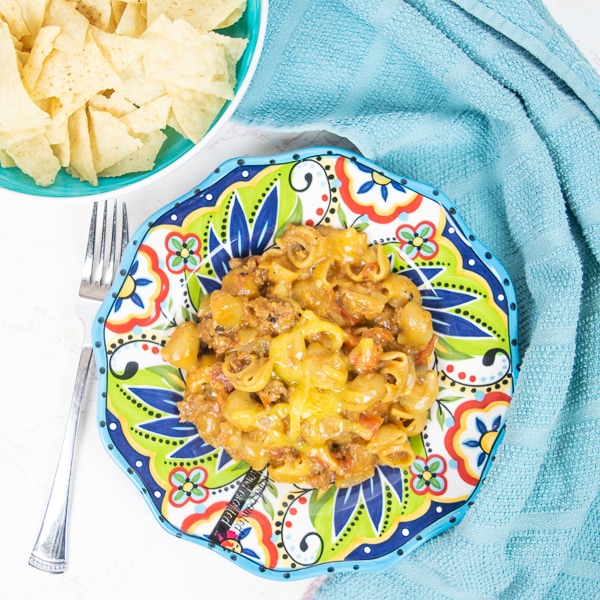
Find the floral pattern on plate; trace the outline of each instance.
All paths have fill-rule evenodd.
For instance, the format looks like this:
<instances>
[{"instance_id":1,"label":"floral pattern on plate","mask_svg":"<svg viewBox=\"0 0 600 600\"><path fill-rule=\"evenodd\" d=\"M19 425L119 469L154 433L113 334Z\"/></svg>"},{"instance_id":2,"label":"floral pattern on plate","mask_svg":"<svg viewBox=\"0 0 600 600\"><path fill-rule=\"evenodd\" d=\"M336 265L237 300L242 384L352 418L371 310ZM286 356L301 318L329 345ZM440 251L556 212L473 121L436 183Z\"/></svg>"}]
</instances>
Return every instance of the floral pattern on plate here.
<instances>
[{"instance_id":1,"label":"floral pattern on plate","mask_svg":"<svg viewBox=\"0 0 600 600\"><path fill-rule=\"evenodd\" d=\"M501 441L517 373L516 304L512 284L503 267L463 224L451 202L435 188L390 174L357 154L333 148L308 148L293 154L232 160L221 166L194 191L156 213L136 232L124 258L122 273L99 312L94 334L100 389L98 417L102 438L108 450L144 494L153 513L169 532L220 552L251 572L273 579L291 579L341 571L382 569L460 520L473 501ZM218 288L232 258L265 252L290 222L355 228L368 234L369 241L383 243L393 269L409 277L419 287L424 305L431 313L436 334L435 365L439 375L439 392L423 433L411 440L417 458L407 470L378 467L372 479L346 489L319 490L271 481L266 470L260 473L204 442L192 424L180 421L177 405L185 388L184 374L162 360L160 351L175 326L182 321L193 319L202 296Z\"/></svg>"}]
</instances>

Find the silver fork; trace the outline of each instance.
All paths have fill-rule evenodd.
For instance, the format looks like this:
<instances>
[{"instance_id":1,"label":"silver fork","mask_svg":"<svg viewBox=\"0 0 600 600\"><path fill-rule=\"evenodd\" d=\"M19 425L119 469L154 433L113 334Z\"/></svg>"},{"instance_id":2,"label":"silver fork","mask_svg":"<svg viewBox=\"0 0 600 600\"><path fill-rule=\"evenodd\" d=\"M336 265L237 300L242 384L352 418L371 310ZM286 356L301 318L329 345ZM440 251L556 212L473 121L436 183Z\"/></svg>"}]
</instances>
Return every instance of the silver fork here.
<instances>
[{"instance_id":1,"label":"silver fork","mask_svg":"<svg viewBox=\"0 0 600 600\"><path fill-rule=\"evenodd\" d=\"M67 567L66 548L67 519L72 468L82 401L93 356L92 348L91 327L101 302L106 296L114 279L124 250L128 242L128 226L126 204L122 204L121 228L117 227L118 217L117 202L114 203L111 234L107 235L107 202L104 203L103 218L100 230L101 242L97 243L97 224L98 202L94 202L87 246L77 304L77 313L84 325L84 337L74 389L61 451L50 495L38 537L29 559L30 565L41 570L52 573L64 573ZM107 261L106 252L109 241Z\"/></svg>"}]
</instances>

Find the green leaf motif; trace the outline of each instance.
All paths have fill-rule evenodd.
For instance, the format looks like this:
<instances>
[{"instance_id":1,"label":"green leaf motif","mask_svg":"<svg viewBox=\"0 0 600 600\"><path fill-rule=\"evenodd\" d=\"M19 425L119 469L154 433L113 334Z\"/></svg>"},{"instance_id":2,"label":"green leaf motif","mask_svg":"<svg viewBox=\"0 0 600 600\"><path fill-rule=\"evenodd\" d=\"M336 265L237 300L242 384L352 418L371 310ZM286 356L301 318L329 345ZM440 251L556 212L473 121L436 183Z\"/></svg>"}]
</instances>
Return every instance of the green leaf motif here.
<instances>
[{"instance_id":1,"label":"green leaf motif","mask_svg":"<svg viewBox=\"0 0 600 600\"><path fill-rule=\"evenodd\" d=\"M263 507L272 519L274 518L274 509L272 503L263 495L261 499Z\"/></svg>"},{"instance_id":2,"label":"green leaf motif","mask_svg":"<svg viewBox=\"0 0 600 600\"><path fill-rule=\"evenodd\" d=\"M432 472L436 472L441 468L442 464L440 460L434 460L429 466L429 470Z\"/></svg>"},{"instance_id":3,"label":"green leaf motif","mask_svg":"<svg viewBox=\"0 0 600 600\"><path fill-rule=\"evenodd\" d=\"M297 198L292 212L286 220L277 230L274 236L274 240L276 240L283 235L286 228L289 223L298 224L302 224L303 214L303 208L299 198Z\"/></svg>"},{"instance_id":4,"label":"green leaf motif","mask_svg":"<svg viewBox=\"0 0 600 600\"><path fill-rule=\"evenodd\" d=\"M446 396L438 399L440 403L441 402L446 403L446 402L451 403L460 400L464 399L464 396Z\"/></svg>"},{"instance_id":5,"label":"green leaf motif","mask_svg":"<svg viewBox=\"0 0 600 600\"><path fill-rule=\"evenodd\" d=\"M278 489L274 482L273 481L269 479L267 483L267 488L271 494L275 497L278 497Z\"/></svg>"},{"instance_id":6,"label":"green leaf motif","mask_svg":"<svg viewBox=\"0 0 600 600\"><path fill-rule=\"evenodd\" d=\"M178 369L170 365L163 365L159 366L147 367L146 372L159 377L164 384L164 387L168 389L172 389L176 391L183 392L185 384Z\"/></svg>"},{"instance_id":7,"label":"green leaf motif","mask_svg":"<svg viewBox=\"0 0 600 600\"><path fill-rule=\"evenodd\" d=\"M440 358L450 361L465 360L471 358L471 355L467 354L456 349L447 339L442 336L438 337L438 347L436 350L436 355ZM440 345L444 349L442 350L438 349Z\"/></svg>"},{"instance_id":8,"label":"green leaf motif","mask_svg":"<svg viewBox=\"0 0 600 600\"><path fill-rule=\"evenodd\" d=\"M172 477L178 484L182 485L186 482L186 478L184 474L178 471L176 471L173 475Z\"/></svg>"},{"instance_id":9,"label":"green leaf motif","mask_svg":"<svg viewBox=\"0 0 600 600\"><path fill-rule=\"evenodd\" d=\"M342 209L340 205L338 208L338 216L340 223L341 224L343 228L347 228L348 226L347 218L344 211Z\"/></svg>"},{"instance_id":10,"label":"green leaf motif","mask_svg":"<svg viewBox=\"0 0 600 600\"><path fill-rule=\"evenodd\" d=\"M323 495L319 490L313 490L310 495L309 502L309 515L311 522L317 531L321 531L318 525L319 517L320 514L322 520L324 514L326 515L327 511L321 510L323 506L326 506L330 500L334 497L336 490L335 486L331 486ZM330 520L329 516L325 518Z\"/></svg>"},{"instance_id":11,"label":"green leaf motif","mask_svg":"<svg viewBox=\"0 0 600 600\"><path fill-rule=\"evenodd\" d=\"M438 478L433 476L429 482L430 487L438 491L442 489L442 484Z\"/></svg>"},{"instance_id":12,"label":"green leaf motif","mask_svg":"<svg viewBox=\"0 0 600 600\"><path fill-rule=\"evenodd\" d=\"M444 427L445 420L445 417L441 403L438 400L438 404L436 414L436 419L441 429L442 428Z\"/></svg>"},{"instance_id":13,"label":"green leaf motif","mask_svg":"<svg viewBox=\"0 0 600 600\"><path fill-rule=\"evenodd\" d=\"M173 259L171 263L171 266L174 267L178 267L183 261L182 257L180 255L176 255Z\"/></svg>"},{"instance_id":14,"label":"green leaf motif","mask_svg":"<svg viewBox=\"0 0 600 600\"><path fill-rule=\"evenodd\" d=\"M191 494L195 497L199 499L206 497L206 491L202 488L198 487L194 487L191 492Z\"/></svg>"}]
</instances>

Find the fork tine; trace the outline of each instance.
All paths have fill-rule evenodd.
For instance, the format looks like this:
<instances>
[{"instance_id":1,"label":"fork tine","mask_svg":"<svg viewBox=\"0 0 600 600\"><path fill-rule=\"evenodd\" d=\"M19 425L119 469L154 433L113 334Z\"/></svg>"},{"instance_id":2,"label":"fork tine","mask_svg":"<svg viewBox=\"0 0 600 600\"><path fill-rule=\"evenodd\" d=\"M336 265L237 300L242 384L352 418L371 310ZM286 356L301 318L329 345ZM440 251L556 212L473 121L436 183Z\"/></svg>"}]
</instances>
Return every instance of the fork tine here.
<instances>
[{"instance_id":1,"label":"fork tine","mask_svg":"<svg viewBox=\"0 0 600 600\"><path fill-rule=\"evenodd\" d=\"M123 202L122 207L122 236L120 254L119 259L122 259L124 253L129 241L128 218L127 210L125 202Z\"/></svg>"},{"instance_id":2,"label":"fork tine","mask_svg":"<svg viewBox=\"0 0 600 600\"><path fill-rule=\"evenodd\" d=\"M111 238L108 263L104 272L104 278L102 282L105 285L112 283L115 273L116 238L117 234L117 202L115 201L113 208Z\"/></svg>"},{"instance_id":3,"label":"fork tine","mask_svg":"<svg viewBox=\"0 0 600 600\"><path fill-rule=\"evenodd\" d=\"M83 268L82 279L87 282L90 282L92 277L95 248L95 241L97 217L98 202L94 202L91 220L86 253Z\"/></svg>"},{"instance_id":4,"label":"fork tine","mask_svg":"<svg viewBox=\"0 0 600 600\"><path fill-rule=\"evenodd\" d=\"M103 212L103 218L101 234L101 241L99 249L98 259L94 276L93 283L95 285L101 285L104 268L105 250L106 236L107 214L107 204L105 201Z\"/></svg>"}]
</instances>

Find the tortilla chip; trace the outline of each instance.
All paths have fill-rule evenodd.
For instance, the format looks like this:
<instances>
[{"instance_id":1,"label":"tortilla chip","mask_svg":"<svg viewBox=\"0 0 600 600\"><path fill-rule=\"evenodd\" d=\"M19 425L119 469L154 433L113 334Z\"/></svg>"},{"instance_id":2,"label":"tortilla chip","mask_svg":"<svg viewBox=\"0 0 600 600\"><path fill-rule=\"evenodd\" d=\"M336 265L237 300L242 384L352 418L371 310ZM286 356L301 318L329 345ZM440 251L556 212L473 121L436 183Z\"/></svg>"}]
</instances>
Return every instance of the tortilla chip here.
<instances>
[{"instance_id":1,"label":"tortilla chip","mask_svg":"<svg viewBox=\"0 0 600 600\"><path fill-rule=\"evenodd\" d=\"M146 28L146 19L143 13L141 4L135 3L127 3L116 28L116 33L127 36L138 38L142 35Z\"/></svg>"},{"instance_id":2,"label":"tortilla chip","mask_svg":"<svg viewBox=\"0 0 600 600\"><path fill-rule=\"evenodd\" d=\"M154 79L162 81L166 85L197 90L226 99L233 99L233 90L229 82L229 71L224 48L209 36L198 32L187 21L179 20L172 22L162 15L144 32L141 38L149 42L143 56L145 72ZM186 48L186 53L181 52L182 45Z\"/></svg>"},{"instance_id":3,"label":"tortilla chip","mask_svg":"<svg viewBox=\"0 0 600 600\"><path fill-rule=\"evenodd\" d=\"M6 153L10 156L21 171L33 178L37 185L44 186L52 185L61 166L44 134L40 135L18 142L6 149Z\"/></svg>"},{"instance_id":4,"label":"tortilla chip","mask_svg":"<svg viewBox=\"0 0 600 600\"><path fill-rule=\"evenodd\" d=\"M17 166L13 159L7 154L5 150L1 149L0 150L0 167L7 168L12 168L17 167Z\"/></svg>"},{"instance_id":5,"label":"tortilla chip","mask_svg":"<svg viewBox=\"0 0 600 600\"><path fill-rule=\"evenodd\" d=\"M89 23L85 17L75 9L75 5L65 0L50 0L44 18L43 25L48 26L54 25L61 27L61 32L57 37L54 44L55 48L60 51L67 54L75 55L82 52L86 40Z\"/></svg>"},{"instance_id":6,"label":"tortilla chip","mask_svg":"<svg viewBox=\"0 0 600 600\"><path fill-rule=\"evenodd\" d=\"M173 114L185 137L196 143L201 139L209 128L224 104L224 100L216 96L193 90L180 90L175 93L171 94Z\"/></svg>"},{"instance_id":7,"label":"tortilla chip","mask_svg":"<svg viewBox=\"0 0 600 600\"><path fill-rule=\"evenodd\" d=\"M0 131L5 133L25 129L33 129L46 126L50 123L50 117L33 102L22 83L8 25L0 20L0 55L2 59L0 63Z\"/></svg>"},{"instance_id":8,"label":"tortilla chip","mask_svg":"<svg viewBox=\"0 0 600 600\"><path fill-rule=\"evenodd\" d=\"M118 24L127 5L127 3L123 1L119 0L111 0L112 13L112 17L114 22L114 24L111 30L114 32L116 31L116 27Z\"/></svg>"},{"instance_id":9,"label":"tortilla chip","mask_svg":"<svg viewBox=\"0 0 600 600\"><path fill-rule=\"evenodd\" d=\"M158 79L154 79L148 76L144 67L143 61L140 60L133 63L124 71L119 74L119 82L115 85L114 90L128 100L138 106L144 105L164 95L165 89L163 82Z\"/></svg>"},{"instance_id":10,"label":"tortilla chip","mask_svg":"<svg viewBox=\"0 0 600 600\"><path fill-rule=\"evenodd\" d=\"M87 113L86 109L82 106L70 116L68 123L70 150L70 162L67 171L83 181L87 181L96 187L98 183L97 176L93 161Z\"/></svg>"},{"instance_id":11,"label":"tortilla chip","mask_svg":"<svg viewBox=\"0 0 600 600\"><path fill-rule=\"evenodd\" d=\"M129 131L134 134L143 133L148 133L155 130L164 129L167 125L167 121L171 106L171 99L168 95L164 95L142 106L136 110L127 114L120 119L126 126Z\"/></svg>"},{"instance_id":12,"label":"tortilla chip","mask_svg":"<svg viewBox=\"0 0 600 600\"><path fill-rule=\"evenodd\" d=\"M112 8L110 0L76 0L75 5L78 12L85 16L90 24L102 30L106 30L110 22L112 12Z\"/></svg>"},{"instance_id":13,"label":"tortilla chip","mask_svg":"<svg viewBox=\"0 0 600 600\"><path fill-rule=\"evenodd\" d=\"M247 46L248 40L244 38L236 38L222 35L214 32L206 34L217 44L223 48L228 69L229 77L229 83L232 89L235 87L237 80L236 70L237 64L242 56Z\"/></svg>"},{"instance_id":14,"label":"tortilla chip","mask_svg":"<svg viewBox=\"0 0 600 600\"><path fill-rule=\"evenodd\" d=\"M118 34L111 34L93 27L90 30L98 46L106 58L112 65L117 74L124 71L133 63L141 59L143 51L146 45L144 41L136 38Z\"/></svg>"},{"instance_id":15,"label":"tortilla chip","mask_svg":"<svg viewBox=\"0 0 600 600\"><path fill-rule=\"evenodd\" d=\"M8 26L9 30L14 36L18 40L30 34L24 19L21 8L17 0L0 0L0 16Z\"/></svg>"},{"instance_id":16,"label":"tortilla chip","mask_svg":"<svg viewBox=\"0 0 600 600\"><path fill-rule=\"evenodd\" d=\"M107 112L89 108L88 114L93 161L96 172L100 172L120 161L137 150L142 146L141 140L130 135L125 125L117 118Z\"/></svg>"},{"instance_id":17,"label":"tortilla chip","mask_svg":"<svg viewBox=\"0 0 600 600\"><path fill-rule=\"evenodd\" d=\"M0 149L5 149L16 143L45 133L45 127L38 127L38 128L18 130L7 132L0 131Z\"/></svg>"},{"instance_id":18,"label":"tortilla chip","mask_svg":"<svg viewBox=\"0 0 600 600\"><path fill-rule=\"evenodd\" d=\"M58 159L62 167L68 167L71 161L70 152L70 141L68 136L63 142L57 144L51 145L53 151L55 155Z\"/></svg>"},{"instance_id":19,"label":"tortilla chip","mask_svg":"<svg viewBox=\"0 0 600 600\"><path fill-rule=\"evenodd\" d=\"M45 13L48 2L47 0L18 0L22 13L23 18L29 31L29 35L22 38L25 48L31 49L35 40L38 35L43 23Z\"/></svg>"},{"instance_id":20,"label":"tortilla chip","mask_svg":"<svg viewBox=\"0 0 600 600\"><path fill-rule=\"evenodd\" d=\"M63 118L61 119L53 119L51 125L47 127L45 132L48 139L50 145L55 145L63 142L68 139L69 135L68 128L68 118Z\"/></svg>"},{"instance_id":21,"label":"tortilla chip","mask_svg":"<svg viewBox=\"0 0 600 600\"><path fill-rule=\"evenodd\" d=\"M137 110L136 105L129 101L120 94L116 92L108 94L101 93L94 96L88 101L88 107L92 107L109 113L116 117L122 117L128 113Z\"/></svg>"},{"instance_id":22,"label":"tortilla chip","mask_svg":"<svg viewBox=\"0 0 600 600\"><path fill-rule=\"evenodd\" d=\"M34 100L42 98L57 97L64 105L66 99L72 96L85 102L100 91L113 88L120 81L112 66L105 58L91 35L87 35L82 51L75 55L60 51L52 52L44 63L43 68L31 93Z\"/></svg>"},{"instance_id":23,"label":"tortilla chip","mask_svg":"<svg viewBox=\"0 0 600 600\"><path fill-rule=\"evenodd\" d=\"M152 24L161 14L172 20L183 19L192 25L195 29L206 32L231 25L241 17L246 7L246 0L147 0L147 13L148 25Z\"/></svg>"},{"instance_id":24,"label":"tortilla chip","mask_svg":"<svg viewBox=\"0 0 600 600\"><path fill-rule=\"evenodd\" d=\"M113 177L136 172L143 172L151 170L154 168L156 157L167 137L161 130L155 131L140 135L140 139L143 143L139 150L98 174L102 177Z\"/></svg>"},{"instance_id":25,"label":"tortilla chip","mask_svg":"<svg viewBox=\"0 0 600 600\"><path fill-rule=\"evenodd\" d=\"M25 87L29 90L33 89L38 79L46 59L54 48L54 42L60 31L59 26L47 26L41 28L34 42L27 62L24 67L22 76Z\"/></svg>"}]
</instances>

